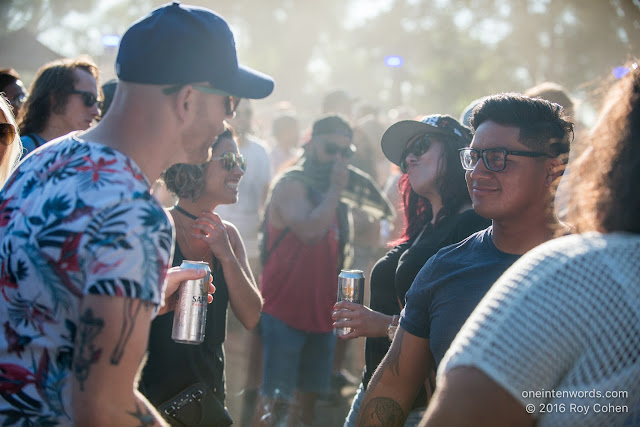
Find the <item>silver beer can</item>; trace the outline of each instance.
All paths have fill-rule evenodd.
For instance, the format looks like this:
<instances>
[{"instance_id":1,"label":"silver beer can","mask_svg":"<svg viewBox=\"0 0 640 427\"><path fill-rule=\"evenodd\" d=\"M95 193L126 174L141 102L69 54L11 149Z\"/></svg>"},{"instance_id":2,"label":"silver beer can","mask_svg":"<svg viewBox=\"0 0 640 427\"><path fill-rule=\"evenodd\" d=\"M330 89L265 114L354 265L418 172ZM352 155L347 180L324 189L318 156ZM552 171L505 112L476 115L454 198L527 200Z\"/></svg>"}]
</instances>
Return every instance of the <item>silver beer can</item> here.
<instances>
[{"instance_id":1,"label":"silver beer can","mask_svg":"<svg viewBox=\"0 0 640 427\"><path fill-rule=\"evenodd\" d=\"M364 275L362 270L342 270L338 277L338 288L337 301L347 301L359 304L363 304L364 294ZM341 328L335 328L333 332L337 335L345 335L351 332L352 328L346 327Z\"/></svg>"},{"instance_id":2,"label":"silver beer can","mask_svg":"<svg viewBox=\"0 0 640 427\"><path fill-rule=\"evenodd\" d=\"M178 343L198 345L204 341L206 320L208 301L208 292L209 276L205 275L202 279L194 280L189 280L182 282L178 291L178 301L175 309L172 332L172 339ZM180 267L192 269L203 269L209 274L211 274L209 264L203 261L194 261L184 260Z\"/></svg>"}]
</instances>

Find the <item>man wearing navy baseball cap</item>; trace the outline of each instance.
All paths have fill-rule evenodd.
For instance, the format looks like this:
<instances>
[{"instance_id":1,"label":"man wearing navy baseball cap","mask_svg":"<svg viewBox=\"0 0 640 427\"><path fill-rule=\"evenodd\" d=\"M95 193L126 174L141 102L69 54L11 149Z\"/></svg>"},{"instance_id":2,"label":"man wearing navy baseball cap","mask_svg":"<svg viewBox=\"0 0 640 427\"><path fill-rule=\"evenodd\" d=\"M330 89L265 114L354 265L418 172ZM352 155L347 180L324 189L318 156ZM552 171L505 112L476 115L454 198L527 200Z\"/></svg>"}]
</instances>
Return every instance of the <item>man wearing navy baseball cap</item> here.
<instances>
[{"instance_id":1,"label":"man wearing navy baseball cap","mask_svg":"<svg viewBox=\"0 0 640 427\"><path fill-rule=\"evenodd\" d=\"M136 389L135 378L146 350L150 324L157 311L166 312L163 302L182 280L203 278L199 270L170 269L174 240L171 220L150 193L150 185L173 163L203 163L209 160L211 144L224 129L224 120L232 116L240 98L264 98L273 90L272 78L238 64L233 36L225 20L209 10L175 3L161 7L132 25L122 38L116 64L119 81L110 109L98 125L83 133L78 132L63 136L38 149L22 162L0 193L0 279L4 298L0 298L0 319L7 337L0 345L0 381L4 385L0 400L14 423L72 425L163 425L163 420Z\"/></svg>"}]
</instances>

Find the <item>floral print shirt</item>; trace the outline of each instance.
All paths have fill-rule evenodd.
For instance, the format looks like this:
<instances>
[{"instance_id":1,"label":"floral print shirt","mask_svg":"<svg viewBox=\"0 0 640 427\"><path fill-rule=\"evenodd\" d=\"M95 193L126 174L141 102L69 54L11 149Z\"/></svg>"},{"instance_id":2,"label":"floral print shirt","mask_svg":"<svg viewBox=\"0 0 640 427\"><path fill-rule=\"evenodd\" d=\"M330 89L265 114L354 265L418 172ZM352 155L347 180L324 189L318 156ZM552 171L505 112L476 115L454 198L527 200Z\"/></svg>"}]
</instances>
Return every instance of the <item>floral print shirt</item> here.
<instances>
[{"instance_id":1,"label":"floral print shirt","mask_svg":"<svg viewBox=\"0 0 640 427\"><path fill-rule=\"evenodd\" d=\"M149 193L150 184L137 165L128 157L114 149L69 135L58 139L35 151L22 162L0 193L0 324L4 332L4 340L0 340L0 417L6 425L72 425L71 370L80 304L84 293L141 299L157 305L161 303L165 273L171 262L173 247L172 223L160 204Z\"/></svg>"}]
</instances>

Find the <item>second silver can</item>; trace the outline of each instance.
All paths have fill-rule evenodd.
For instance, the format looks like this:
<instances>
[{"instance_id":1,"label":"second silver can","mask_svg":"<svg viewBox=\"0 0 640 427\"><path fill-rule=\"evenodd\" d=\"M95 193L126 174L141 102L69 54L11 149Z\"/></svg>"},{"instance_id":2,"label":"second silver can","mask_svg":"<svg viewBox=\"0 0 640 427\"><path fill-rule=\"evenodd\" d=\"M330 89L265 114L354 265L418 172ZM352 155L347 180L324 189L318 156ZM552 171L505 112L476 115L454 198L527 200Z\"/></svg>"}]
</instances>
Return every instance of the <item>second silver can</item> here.
<instances>
[{"instance_id":1,"label":"second silver can","mask_svg":"<svg viewBox=\"0 0 640 427\"><path fill-rule=\"evenodd\" d=\"M180 268L199 269L203 269L208 273L202 279L194 280L189 280L182 282L178 291L178 301L174 312L174 316L172 332L172 339L177 343L198 345L204 341L208 300L208 291L210 270L208 262L184 260L181 264Z\"/></svg>"},{"instance_id":2,"label":"second silver can","mask_svg":"<svg viewBox=\"0 0 640 427\"><path fill-rule=\"evenodd\" d=\"M346 301L358 304L363 304L364 296L364 275L362 270L342 270L338 277L338 287L337 302ZM345 335L351 332L352 328L346 327L341 328L335 328L334 331L336 335Z\"/></svg>"}]
</instances>

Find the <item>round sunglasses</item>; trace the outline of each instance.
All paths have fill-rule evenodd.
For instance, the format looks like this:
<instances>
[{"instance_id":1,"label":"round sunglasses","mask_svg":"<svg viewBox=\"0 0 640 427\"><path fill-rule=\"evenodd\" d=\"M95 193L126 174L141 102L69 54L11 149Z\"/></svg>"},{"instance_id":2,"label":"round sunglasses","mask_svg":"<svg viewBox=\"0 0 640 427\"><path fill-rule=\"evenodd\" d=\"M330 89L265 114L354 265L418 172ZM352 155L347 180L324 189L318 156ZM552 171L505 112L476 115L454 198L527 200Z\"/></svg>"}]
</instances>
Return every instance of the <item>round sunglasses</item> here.
<instances>
[{"instance_id":1,"label":"round sunglasses","mask_svg":"<svg viewBox=\"0 0 640 427\"><path fill-rule=\"evenodd\" d=\"M244 155L232 152L225 152L220 156L211 158L211 161L216 160L222 160L223 167L228 171L234 170L236 164L243 172L246 171L247 163L246 157Z\"/></svg>"},{"instance_id":2,"label":"round sunglasses","mask_svg":"<svg viewBox=\"0 0 640 427\"><path fill-rule=\"evenodd\" d=\"M4 146L9 146L13 143L16 136L16 129L14 125L10 123L0 123L0 144Z\"/></svg>"}]
</instances>

